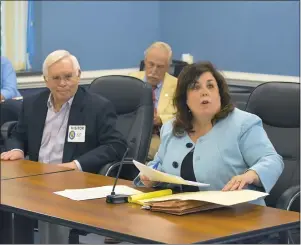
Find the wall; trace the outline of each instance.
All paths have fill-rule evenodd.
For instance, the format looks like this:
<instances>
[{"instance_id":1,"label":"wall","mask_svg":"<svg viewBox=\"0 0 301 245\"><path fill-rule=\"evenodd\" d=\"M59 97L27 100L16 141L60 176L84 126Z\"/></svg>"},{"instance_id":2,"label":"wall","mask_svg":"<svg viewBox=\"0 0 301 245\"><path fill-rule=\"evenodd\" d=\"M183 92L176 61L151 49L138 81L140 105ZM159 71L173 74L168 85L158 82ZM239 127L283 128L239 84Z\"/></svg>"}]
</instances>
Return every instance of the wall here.
<instances>
[{"instance_id":1,"label":"wall","mask_svg":"<svg viewBox=\"0 0 301 245\"><path fill-rule=\"evenodd\" d=\"M298 76L299 74L299 2L289 1L256 1L252 2L242 1L225 2L221 1L190 1L151 1L147 2L131 1L120 2L114 1L73 1L35 1L36 27L36 41L37 51L33 68L40 70L44 59L48 53L56 49L68 49L78 57L83 70L117 69L137 67L145 49L152 41L161 40L170 43L173 49L175 58L180 59L182 53L191 53L198 60L212 60L220 70Z\"/></svg>"},{"instance_id":2,"label":"wall","mask_svg":"<svg viewBox=\"0 0 301 245\"><path fill-rule=\"evenodd\" d=\"M122 68L135 67L139 65L139 61L143 58L143 53L146 47L158 38L159 32L159 2L155 1L149 2L134 2L126 1L122 2L114 1L73 1L35 1L36 29L36 45L37 49L36 56L33 66L34 70L40 70L42 66L42 62L49 53L57 49L67 49L78 57L83 70L115 69Z\"/></svg>"},{"instance_id":3,"label":"wall","mask_svg":"<svg viewBox=\"0 0 301 245\"><path fill-rule=\"evenodd\" d=\"M198 60L210 60L216 64L221 70L271 74L299 76L299 39L300 35L299 16L299 2L289 1L219 1L204 1L186 2L167 1L160 4L160 33L161 39L171 44L176 58L180 58L182 53L191 53Z\"/></svg>"}]
</instances>

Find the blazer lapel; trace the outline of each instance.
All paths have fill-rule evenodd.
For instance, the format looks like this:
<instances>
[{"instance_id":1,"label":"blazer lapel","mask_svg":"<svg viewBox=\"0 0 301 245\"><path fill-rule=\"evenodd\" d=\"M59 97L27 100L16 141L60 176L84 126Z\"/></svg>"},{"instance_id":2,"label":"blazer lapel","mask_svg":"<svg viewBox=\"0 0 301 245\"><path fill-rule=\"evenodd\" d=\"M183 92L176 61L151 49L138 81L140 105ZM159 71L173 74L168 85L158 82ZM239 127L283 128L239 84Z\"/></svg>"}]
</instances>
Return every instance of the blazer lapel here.
<instances>
[{"instance_id":1,"label":"blazer lapel","mask_svg":"<svg viewBox=\"0 0 301 245\"><path fill-rule=\"evenodd\" d=\"M33 157L32 155L32 160L36 161L38 160L39 152L41 144L43 133L43 132L48 110L47 103L49 97L50 91L46 91L48 92L43 93L35 102L37 106L34 109L33 114L34 112L33 118L35 118L32 122L32 128L29 133L31 134L32 140L32 151Z\"/></svg>"},{"instance_id":2,"label":"blazer lapel","mask_svg":"<svg viewBox=\"0 0 301 245\"><path fill-rule=\"evenodd\" d=\"M64 147L63 158L63 162L69 162L75 159L72 159L78 143L70 142L68 142L68 139L69 125L83 125L84 121L84 117L82 113L84 108L84 101L85 93L84 89L83 89L79 87L77 93L76 93L72 103L69 115L68 123L66 131L65 142Z\"/></svg>"}]
</instances>

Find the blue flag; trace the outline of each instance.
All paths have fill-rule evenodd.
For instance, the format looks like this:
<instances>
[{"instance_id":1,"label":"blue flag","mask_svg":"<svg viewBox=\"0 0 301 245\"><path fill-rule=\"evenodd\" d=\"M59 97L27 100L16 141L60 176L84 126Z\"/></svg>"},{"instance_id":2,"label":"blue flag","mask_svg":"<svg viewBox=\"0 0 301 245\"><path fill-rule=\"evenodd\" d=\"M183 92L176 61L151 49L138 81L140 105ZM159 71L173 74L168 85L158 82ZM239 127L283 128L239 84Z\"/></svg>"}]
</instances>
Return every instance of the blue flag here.
<instances>
[{"instance_id":1,"label":"blue flag","mask_svg":"<svg viewBox=\"0 0 301 245\"><path fill-rule=\"evenodd\" d=\"M26 69L29 70L32 68L33 59L34 55L35 48L34 25L34 2L33 0L29 0L28 3L28 11L27 30L27 45L26 50L27 56Z\"/></svg>"}]
</instances>

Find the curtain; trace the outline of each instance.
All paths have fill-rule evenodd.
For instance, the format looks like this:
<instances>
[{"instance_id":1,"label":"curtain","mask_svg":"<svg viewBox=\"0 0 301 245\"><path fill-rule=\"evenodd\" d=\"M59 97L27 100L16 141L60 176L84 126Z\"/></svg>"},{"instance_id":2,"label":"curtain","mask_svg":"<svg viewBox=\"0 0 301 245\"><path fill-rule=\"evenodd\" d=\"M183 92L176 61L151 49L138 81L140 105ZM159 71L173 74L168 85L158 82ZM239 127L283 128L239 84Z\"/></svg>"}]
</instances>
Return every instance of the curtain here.
<instances>
[{"instance_id":1,"label":"curtain","mask_svg":"<svg viewBox=\"0 0 301 245\"><path fill-rule=\"evenodd\" d=\"M34 0L29 0L28 3L28 9L27 28L27 47L26 52L27 50L27 54L26 59L27 57L26 68L27 70L31 70L32 68L34 54L35 48L35 43L34 36L35 38L34 25Z\"/></svg>"},{"instance_id":2,"label":"curtain","mask_svg":"<svg viewBox=\"0 0 301 245\"><path fill-rule=\"evenodd\" d=\"M1 55L6 56L12 63L16 71L24 70L26 69L27 55L27 31L28 9L28 1L1 1Z\"/></svg>"}]
</instances>

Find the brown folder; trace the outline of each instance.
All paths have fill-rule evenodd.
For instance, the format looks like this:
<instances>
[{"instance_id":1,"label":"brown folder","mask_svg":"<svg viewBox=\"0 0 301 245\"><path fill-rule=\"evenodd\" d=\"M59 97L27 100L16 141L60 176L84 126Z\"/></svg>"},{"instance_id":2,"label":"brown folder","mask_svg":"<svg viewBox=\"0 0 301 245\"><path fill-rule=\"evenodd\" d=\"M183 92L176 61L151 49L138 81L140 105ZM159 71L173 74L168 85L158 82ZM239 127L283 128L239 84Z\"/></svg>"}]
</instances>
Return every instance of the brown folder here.
<instances>
[{"instance_id":1,"label":"brown folder","mask_svg":"<svg viewBox=\"0 0 301 245\"><path fill-rule=\"evenodd\" d=\"M202 201L190 200L166 200L168 201L150 202L145 204L144 207L146 209L157 212L161 212L171 214L177 215L181 215L198 212L208 210L220 208L225 206L207 202Z\"/></svg>"}]
</instances>

